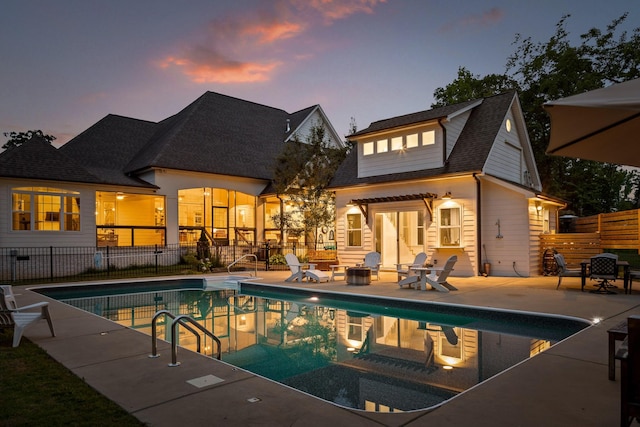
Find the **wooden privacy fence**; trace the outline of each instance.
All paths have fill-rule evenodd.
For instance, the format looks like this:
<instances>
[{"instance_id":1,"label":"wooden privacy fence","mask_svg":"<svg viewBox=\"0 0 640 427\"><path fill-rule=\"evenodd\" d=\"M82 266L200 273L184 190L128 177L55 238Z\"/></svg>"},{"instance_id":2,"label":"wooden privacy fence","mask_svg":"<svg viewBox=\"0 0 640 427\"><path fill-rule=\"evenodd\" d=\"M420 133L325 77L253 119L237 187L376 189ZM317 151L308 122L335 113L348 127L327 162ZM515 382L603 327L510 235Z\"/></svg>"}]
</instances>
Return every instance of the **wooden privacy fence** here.
<instances>
[{"instance_id":1,"label":"wooden privacy fence","mask_svg":"<svg viewBox=\"0 0 640 427\"><path fill-rule=\"evenodd\" d=\"M611 249L634 249L640 252L640 244L639 223L640 209L602 214L576 219L576 232L581 233L599 233L601 247Z\"/></svg>"},{"instance_id":2,"label":"wooden privacy fence","mask_svg":"<svg viewBox=\"0 0 640 427\"><path fill-rule=\"evenodd\" d=\"M563 255L568 267L575 268L580 266L580 262L602 252L601 246L600 233L562 233L560 234L545 234L541 235L540 246L540 271L544 273L544 259L545 253L548 249L557 251Z\"/></svg>"},{"instance_id":3,"label":"wooden privacy fence","mask_svg":"<svg viewBox=\"0 0 640 427\"><path fill-rule=\"evenodd\" d=\"M640 254L640 209L619 212L602 214L575 219L575 233L543 234L540 238L540 271L544 272L544 259L545 251L551 249L563 254L568 266L572 268L579 267L581 261L609 249L634 250Z\"/></svg>"}]
</instances>

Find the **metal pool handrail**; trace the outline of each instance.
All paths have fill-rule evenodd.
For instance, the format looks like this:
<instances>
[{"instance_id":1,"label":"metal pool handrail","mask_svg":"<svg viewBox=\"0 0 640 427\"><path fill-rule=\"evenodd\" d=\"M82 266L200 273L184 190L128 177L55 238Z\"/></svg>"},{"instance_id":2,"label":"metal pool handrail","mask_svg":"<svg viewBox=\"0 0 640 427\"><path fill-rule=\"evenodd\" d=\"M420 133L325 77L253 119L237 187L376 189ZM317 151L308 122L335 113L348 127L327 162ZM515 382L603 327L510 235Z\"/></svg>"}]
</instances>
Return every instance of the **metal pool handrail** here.
<instances>
[{"instance_id":1,"label":"metal pool handrail","mask_svg":"<svg viewBox=\"0 0 640 427\"><path fill-rule=\"evenodd\" d=\"M197 352L201 353L201 338L199 334L191 325L194 326L217 343L217 359L221 360L221 342L216 336L201 325L188 316L184 315L176 316L168 310L160 310L152 317L152 354L148 356L151 358L155 358L159 357L157 350L157 319L162 315L170 316L173 320L171 327L172 359L172 363L168 366L180 366L176 359L177 359L177 343L175 337L176 335L177 325L180 324L195 335L197 344Z\"/></svg>"},{"instance_id":2,"label":"metal pool handrail","mask_svg":"<svg viewBox=\"0 0 640 427\"><path fill-rule=\"evenodd\" d=\"M254 254L245 254L228 265L227 269L228 269L229 274L232 274L230 270L232 266L236 264L242 260L248 257L253 257L255 260L255 270L254 277L257 277L258 259L256 255Z\"/></svg>"},{"instance_id":3,"label":"metal pool handrail","mask_svg":"<svg viewBox=\"0 0 640 427\"><path fill-rule=\"evenodd\" d=\"M168 365L172 367L181 365L177 360L177 342L175 338L176 336L177 326L181 324L191 330L188 326L184 321L187 321L208 336L214 341L216 342L217 346L216 358L219 360L221 359L221 343L219 339L211 332L198 323L193 319L187 315L180 315L173 320L171 327L172 360L172 363Z\"/></svg>"}]
</instances>

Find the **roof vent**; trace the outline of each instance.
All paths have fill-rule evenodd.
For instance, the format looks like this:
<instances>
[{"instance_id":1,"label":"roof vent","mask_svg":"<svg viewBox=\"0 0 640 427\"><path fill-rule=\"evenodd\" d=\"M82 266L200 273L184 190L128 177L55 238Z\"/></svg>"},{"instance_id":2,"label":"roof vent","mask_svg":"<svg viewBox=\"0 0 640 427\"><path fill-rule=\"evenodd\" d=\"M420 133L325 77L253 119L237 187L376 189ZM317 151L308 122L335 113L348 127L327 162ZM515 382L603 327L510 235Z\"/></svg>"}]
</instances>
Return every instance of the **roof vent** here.
<instances>
[{"instance_id":1,"label":"roof vent","mask_svg":"<svg viewBox=\"0 0 640 427\"><path fill-rule=\"evenodd\" d=\"M286 133L290 132L290 119L287 119L286 122L286 131L285 131Z\"/></svg>"}]
</instances>

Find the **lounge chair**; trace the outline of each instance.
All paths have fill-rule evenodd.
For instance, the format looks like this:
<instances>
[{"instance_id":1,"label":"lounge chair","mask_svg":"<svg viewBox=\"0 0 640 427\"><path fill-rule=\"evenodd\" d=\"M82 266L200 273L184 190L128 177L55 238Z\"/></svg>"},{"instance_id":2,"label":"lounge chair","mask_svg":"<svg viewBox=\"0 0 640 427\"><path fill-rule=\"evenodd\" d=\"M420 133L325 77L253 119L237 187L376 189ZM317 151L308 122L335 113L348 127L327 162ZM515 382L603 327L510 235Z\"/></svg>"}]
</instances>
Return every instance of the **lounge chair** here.
<instances>
[{"instance_id":1,"label":"lounge chair","mask_svg":"<svg viewBox=\"0 0 640 427\"><path fill-rule=\"evenodd\" d=\"M315 268L315 264L300 263L300 262L296 255L291 253L285 255L285 259L291 271L291 276L284 280L288 282L297 281L301 282L305 277L303 268L306 266L309 268Z\"/></svg>"},{"instance_id":2,"label":"lounge chair","mask_svg":"<svg viewBox=\"0 0 640 427\"><path fill-rule=\"evenodd\" d=\"M365 255L364 262L356 265L359 267L366 267L370 268L372 277L374 274L379 281L379 273L381 262L381 257L380 253L373 251L375 252L370 252Z\"/></svg>"},{"instance_id":3,"label":"lounge chair","mask_svg":"<svg viewBox=\"0 0 640 427\"><path fill-rule=\"evenodd\" d=\"M563 277L581 277L581 268L573 269L568 269L567 265L563 255L555 252L554 256L558 269L557 271L558 275L558 281L557 285L556 290L558 289L562 281Z\"/></svg>"},{"instance_id":4,"label":"lounge chair","mask_svg":"<svg viewBox=\"0 0 640 427\"><path fill-rule=\"evenodd\" d=\"M46 319L52 336L55 337L55 334L52 322L48 309L48 302L42 302L20 307L18 307L10 285L0 285L0 329L10 327L14 329L13 343L13 347L18 347L25 328L42 319ZM40 312L28 312L26 311L40 307Z\"/></svg>"},{"instance_id":5,"label":"lounge chair","mask_svg":"<svg viewBox=\"0 0 640 427\"><path fill-rule=\"evenodd\" d=\"M413 267L423 267L426 262L427 258L427 254L423 252L419 252L412 263L404 263L396 264L396 268L398 277L398 283L399 287L406 285L412 288L412 284L418 282L420 279L416 272L411 269Z\"/></svg>"},{"instance_id":6,"label":"lounge chair","mask_svg":"<svg viewBox=\"0 0 640 427\"><path fill-rule=\"evenodd\" d=\"M318 282L329 281L330 278L328 274L320 270L315 269L315 264L304 263L300 263L296 255L289 253L284 256L291 271L291 276L284 280L288 282L297 281L301 282L306 278ZM303 268L308 267L308 270Z\"/></svg>"},{"instance_id":7,"label":"lounge chair","mask_svg":"<svg viewBox=\"0 0 640 427\"><path fill-rule=\"evenodd\" d=\"M457 290L457 288L447 282L447 278L453 269L453 267L457 261L457 256L453 254L447 261L442 269L432 268L430 273L426 277L426 282L433 288L441 292L448 292L451 290Z\"/></svg>"}]
</instances>

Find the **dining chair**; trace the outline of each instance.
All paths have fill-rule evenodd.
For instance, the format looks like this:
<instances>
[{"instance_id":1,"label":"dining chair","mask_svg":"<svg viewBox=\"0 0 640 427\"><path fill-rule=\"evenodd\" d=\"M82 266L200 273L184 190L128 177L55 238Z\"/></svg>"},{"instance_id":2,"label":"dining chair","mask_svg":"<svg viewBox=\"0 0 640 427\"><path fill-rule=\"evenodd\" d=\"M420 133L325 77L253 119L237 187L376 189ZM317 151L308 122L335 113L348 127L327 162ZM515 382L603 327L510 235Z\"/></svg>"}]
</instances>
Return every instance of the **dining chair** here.
<instances>
[{"instance_id":1,"label":"dining chair","mask_svg":"<svg viewBox=\"0 0 640 427\"><path fill-rule=\"evenodd\" d=\"M617 280L618 267L617 266L618 256L610 253L603 253L590 258L590 279L598 281L596 285L597 289L589 291L592 293L609 294L615 294L615 292L610 289L616 287L609 282Z\"/></svg>"}]
</instances>

